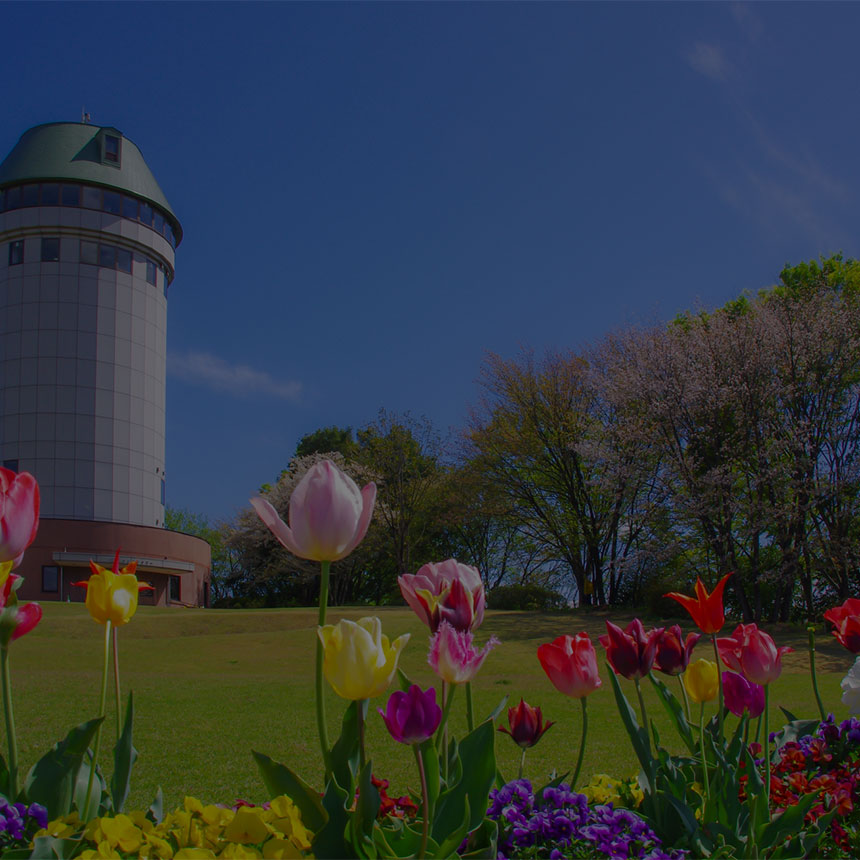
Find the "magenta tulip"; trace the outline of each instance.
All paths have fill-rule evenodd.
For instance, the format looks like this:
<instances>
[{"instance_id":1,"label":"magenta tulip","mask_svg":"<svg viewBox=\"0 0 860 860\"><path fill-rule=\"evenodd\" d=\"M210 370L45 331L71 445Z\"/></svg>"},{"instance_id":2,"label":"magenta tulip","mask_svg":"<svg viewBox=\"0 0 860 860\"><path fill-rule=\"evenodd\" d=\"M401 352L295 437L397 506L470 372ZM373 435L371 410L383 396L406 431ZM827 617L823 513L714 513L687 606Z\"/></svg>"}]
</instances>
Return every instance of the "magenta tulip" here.
<instances>
[{"instance_id":1,"label":"magenta tulip","mask_svg":"<svg viewBox=\"0 0 860 860\"><path fill-rule=\"evenodd\" d=\"M543 735L555 722L549 721L544 721L540 707L532 707L521 698L519 705L508 710L508 723L510 728L499 726L498 731L508 734L518 746L524 749L532 747L538 742Z\"/></svg>"},{"instance_id":2,"label":"magenta tulip","mask_svg":"<svg viewBox=\"0 0 860 860\"><path fill-rule=\"evenodd\" d=\"M703 634L690 632L684 640L680 625L675 625L670 628L663 630L657 638L653 668L667 675L678 675L684 672L689 664L693 649Z\"/></svg>"},{"instance_id":3,"label":"magenta tulip","mask_svg":"<svg viewBox=\"0 0 860 860\"><path fill-rule=\"evenodd\" d=\"M607 620L606 625L608 633L598 638L600 642L606 650L609 662L616 673L630 680L637 680L647 675L652 668L657 646L658 638L663 632L664 628L656 628L646 633L641 620L636 618L624 630Z\"/></svg>"},{"instance_id":4,"label":"magenta tulip","mask_svg":"<svg viewBox=\"0 0 860 860\"><path fill-rule=\"evenodd\" d=\"M0 563L13 562L13 567L17 567L25 550L33 541L37 532L39 519L39 491L37 482L31 474L25 472L19 473L0 467Z\"/></svg>"},{"instance_id":5,"label":"magenta tulip","mask_svg":"<svg viewBox=\"0 0 860 860\"><path fill-rule=\"evenodd\" d=\"M298 557L321 562L339 560L350 554L365 536L372 516L376 495L376 486L372 481L360 491L354 481L329 460L323 460L309 469L292 493L289 504L289 527L282 521L273 506L263 497L255 497L251 502L261 519L285 548Z\"/></svg>"},{"instance_id":6,"label":"magenta tulip","mask_svg":"<svg viewBox=\"0 0 860 860\"><path fill-rule=\"evenodd\" d=\"M431 640L428 662L439 677L450 684L461 684L471 681L480 669L490 650L500 642L494 635L480 651L472 645L472 634L468 631L458 631L449 623L443 620Z\"/></svg>"},{"instance_id":7,"label":"magenta tulip","mask_svg":"<svg viewBox=\"0 0 860 860\"><path fill-rule=\"evenodd\" d=\"M739 624L731 637L717 638L717 645L721 659L728 668L743 675L747 681L761 685L766 685L777 679L781 673L781 659L784 654L792 652L793 648L785 646L777 648L771 636L758 628L756 624Z\"/></svg>"},{"instance_id":8,"label":"magenta tulip","mask_svg":"<svg viewBox=\"0 0 860 860\"><path fill-rule=\"evenodd\" d=\"M414 574L402 574L398 579L402 595L408 604L423 622L435 633L441 622L445 621L457 630L464 631L470 630L480 625L483 619L485 604L485 592L480 573L476 568L459 562L453 558L442 562L425 564Z\"/></svg>"},{"instance_id":9,"label":"magenta tulip","mask_svg":"<svg viewBox=\"0 0 860 860\"><path fill-rule=\"evenodd\" d=\"M537 650L537 655L542 667L550 680L559 692L573 698L583 698L601 686L595 651L587 632L580 632L576 636L564 635L557 637L553 642L540 645Z\"/></svg>"},{"instance_id":10,"label":"magenta tulip","mask_svg":"<svg viewBox=\"0 0 860 860\"><path fill-rule=\"evenodd\" d=\"M442 717L442 709L436 702L436 690L431 687L424 693L418 685L412 684L407 692L397 691L390 696L385 709L377 708L391 735L396 741L406 744L417 744L429 739L437 729Z\"/></svg>"},{"instance_id":11,"label":"magenta tulip","mask_svg":"<svg viewBox=\"0 0 860 860\"><path fill-rule=\"evenodd\" d=\"M734 672L724 671L722 675L725 705L734 715L741 717L746 710L751 718L759 717L764 709L765 704L764 687L758 684L749 682L740 674Z\"/></svg>"}]
</instances>

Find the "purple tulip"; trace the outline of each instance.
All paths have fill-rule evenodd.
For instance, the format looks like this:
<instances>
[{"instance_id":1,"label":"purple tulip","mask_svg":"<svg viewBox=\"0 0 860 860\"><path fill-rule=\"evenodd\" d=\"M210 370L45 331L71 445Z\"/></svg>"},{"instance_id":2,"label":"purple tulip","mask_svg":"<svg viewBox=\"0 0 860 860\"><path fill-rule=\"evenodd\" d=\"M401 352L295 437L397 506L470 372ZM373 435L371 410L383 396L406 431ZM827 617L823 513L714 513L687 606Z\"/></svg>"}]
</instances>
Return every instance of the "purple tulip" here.
<instances>
[{"instance_id":1,"label":"purple tulip","mask_svg":"<svg viewBox=\"0 0 860 860\"><path fill-rule=\"evenodd\" d=\"M424 693L418 685L412 684L408 692L396 691L390 696L385 711L378 709L391 735L396 741L406 744L418 744L430 738L438 728L442 715L442 709L436 702L436 690L431 687Z\"/></svg>"},{"instance_id":2,"label":"purple tulip","mask_svg":"<svg viewBox=\"0 0 860 860\"><path fill-rule=\"evenodd\" d=\"M679 625L675 625L665 630L658 636L653 667L659 671L668 675L678 675L685 672L690 662L693 649L702 634L689 632L685 640Z\"/></svg>"},{"instance_id":3,"label":"purple tulip","mask_svg":"<svg viewBox=\"0 0 860 860\"><path fill-rule=\"evenodd\" d=\"M745 710L749 712L751 719L760 716L764 709L764 687L748 681L740 674L724 670L722 674L725 705L735 716L742 716Z\"/></svg>"}]
</instances>

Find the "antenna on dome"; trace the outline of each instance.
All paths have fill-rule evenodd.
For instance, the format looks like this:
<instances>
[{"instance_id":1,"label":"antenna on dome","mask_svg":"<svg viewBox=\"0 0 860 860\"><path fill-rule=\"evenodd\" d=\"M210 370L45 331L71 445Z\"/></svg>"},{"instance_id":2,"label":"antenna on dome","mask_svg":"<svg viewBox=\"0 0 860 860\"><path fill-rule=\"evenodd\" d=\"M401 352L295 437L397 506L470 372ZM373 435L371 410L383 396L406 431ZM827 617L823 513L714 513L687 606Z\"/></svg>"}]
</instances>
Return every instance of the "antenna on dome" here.
<instances>
[{"instance_id":1,"label":"antenna on dome","mask_svg":"<svg viewBox=\"0 0 860 860\"><path fill-rule=\"evenodd\" d=\"M84 107L82 107L81 120L82 124L87 124L91 121L91 117L90 113L86 112Z\"/></svg>"}]
</instances>

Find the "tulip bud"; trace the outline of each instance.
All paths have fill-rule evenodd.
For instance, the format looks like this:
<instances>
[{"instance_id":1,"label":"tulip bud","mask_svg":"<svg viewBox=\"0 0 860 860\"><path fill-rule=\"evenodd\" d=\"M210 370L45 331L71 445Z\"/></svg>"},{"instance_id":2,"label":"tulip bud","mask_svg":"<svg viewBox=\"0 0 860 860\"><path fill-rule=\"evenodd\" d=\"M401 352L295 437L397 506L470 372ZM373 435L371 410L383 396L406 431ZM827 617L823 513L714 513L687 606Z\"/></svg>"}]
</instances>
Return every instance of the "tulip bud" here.
<instances>
[{"instance_id":1,"label":"tulip bud","mask_svg":"<svg viewBox=\"0 0 860 860\"><path fill-rule=\"evenodd\" d=\"M708 702L716 698L719 691L719 674L717 666L714 662L703 659L699 659L690 665L683 676L683 683L691 699L698 703Z\"/></svg>"},{"instance_id":2,"label":"tulip bud","mask_svg":"<svg viewBox=\"0 0 860 860\"><path fill-rule=\"evenodd\" d=\"M742 716L745 710L749 713L750 718L757 718L764 710L765 699L763 686L749 682L739 673L724 671L722 675L725 706L736 716Z\"/></svg>"},{"instance_id":3,"label":"tulip bud","mask_svg":"<svg viewBox=\"0 0 860 860\"><path fill-rule=\"evenodd\" d=\"M537 655L542 667L550 680L560 693L575 698L583 698L601 686L595 651L587 632L582 631L575 636L564 635L557 637L553 642L543 644L538 648Z\"/></svg>"},{"instance_id":4,"label":"tulip bud","mask_svg":"<svg viewBox=\"0 0 860 860\"><path fill-rule=\"evenodd\" d=\"M498 639L493 635L481 651L472 646L472 633L465 631L457 631L448 622L443 621L432 638L428 661L433 669L442 680L452 684L461 684L473 680L491 649L498 644Z\"/></svg>"},{"instance_id":5,"label":"tulip bud","mask_svg":"<svg viewBox=\"0 0 860 860\"><path fill-rule=\"evenodd\" d=\"M421 743L431 737L438 727L442 716L442 709L436 702L436 690L430 687L425 694L418 685L412 684L407 692L395 691L389 698L385 711L378 709L392 737L400 743L409 744Z\"/></svg>"},{"instance_id":6,"label":"tulip bud","mask_svg":"<svg viewBox=\"0 0 860 860\"><path fill-rule=\"evenodd\" d=\"M19 473L0 467L0 562L13 562L12 567L17 567L25 550L32 542L37 532L39 519L39 491L37 482L31 474L25 472Z\"/></svg>"},{"instance_id":7,"label":"tulip bud","mask_svg":"<svg viewBox=\"0 0 860 860\"><path fill-rule=\"evenodd\" d=\"M842 605L833 608L824 613L824 618L835 625L833 632L839 642L848 650L856 654L860 653L860 599L854 598L848 598Z\"/></svg>"},{"instance_id":8,"label":"tulip bud","mask_svg":"<svg viewBox=\"0 0 860 860\"><path fill-rule=\"evenodd\" d=\"M403 574L398 580L403 598L434 634L442 621L446 621L457 630L470 630L482 623L485 604L485 592L483 582L477 569L450 558L444 562L424 564L416 574Z\"/></svg>"},{"instance_id":9,"label":"tulip bud","mask_svg":"<svg viewBox=\"0 0 860 860\"><path fill-rule=\"evenodd\" d=\"M550 721L544 722L540 707L532 707L521 698L519 705L508 710L508 721L510 728L499 726L498 731L509 734L517 745L524 749L532 747L538 742L543 735L554 723Z\"/></svg>"},{"instance_id":10,"label":"tulip bud","mask_svg":"<svg viewBox=\"0 0 860 860\"><path fill-rule=\"evenodd\" d=\"M608 660L616 673L630 680L640 679L649 673L653 665L658 639L664 628L656 628L646 633L640 619L636 618L624 630L607 620L606 625L608 633L598 639L606 650Z\"/></svg>"},{"instance_id":11,"label":"tulip bud","mask_svg":"<svg viewBox=\"0 0 860 860\"><path fill-rule=\"evenodd\" d=\"M654 668L665 674L672 675L678 675L685 671L690 661L693 649L696 644L701 637L699 633L689 633L684 641L680 625L676 625L664 631L657 637L654 664Z\"/></svg>"},{"instance_id":12,"label":"tulip bud","mask_svg":"<svg viewBox=\"0 0 860 860\"><path fill-rule=\"evenodd\" d=\"M771 636L758 628L756 624L739 624L731 637L725 637L717 640L718 651L724 664L734 671L742 674L748 681L756 684L765 685L777 679L781 673L781 659L784 654L794 651L791 647L785 646L777 648Z\"/></svg>"}]
</instances>

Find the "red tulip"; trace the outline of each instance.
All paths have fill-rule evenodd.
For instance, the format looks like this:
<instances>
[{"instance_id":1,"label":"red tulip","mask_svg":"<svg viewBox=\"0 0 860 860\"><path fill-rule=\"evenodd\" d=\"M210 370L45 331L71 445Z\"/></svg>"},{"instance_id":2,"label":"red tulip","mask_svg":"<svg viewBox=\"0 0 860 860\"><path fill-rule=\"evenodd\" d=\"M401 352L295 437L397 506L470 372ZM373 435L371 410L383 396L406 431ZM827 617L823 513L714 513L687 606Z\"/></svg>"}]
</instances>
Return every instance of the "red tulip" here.
<instances>
[{"instance_id":1,"label":"red tulip","mask_svg":"<svg viewBox=\"0 0 860 860\"><path fill-rule=\"evenodd\" d=\"M624 630L607 620L606 625L608 634L600 637L599 641L606 650L609 661L616 673L630 680L643 678L652 668L659 636L663 633L664 628L655 628L646 634L641 620L636 618Z\"/></svg>"},{"instance_id":2,"label":"red tulip","mask_svg":"<svg viewBox=\"0 0 860 860\"><path fill-rule=\"evenodd\" d=\"M841 644L848 650L856 654L860 653L860 599L848 598L842 605L833 608L824 613L824 618L835 625L833 633Z\"/></svg>"},{"instance_id":3,"label":"red tulip","mask_svg":"<svg viewBox=\"0 0 860 860\"><path fill-rule=\"evenodd\" d=\"M14 592L22 581L21 577L15 574L10 574L0 590L0 643L5 647L12 641L19 638L34 629L42 618L42 610L39 604L31 602L18 604Z\"/></svg>"},{"instance_id":4,"label":"red tulip","mask_svg":"<svg viewBox=\"0 0 860 860\"><path fill-rule=\"evenodd\" d=\"M525 749L534 746L542 736L555 722L549 721L544 722L540 707L532 707L521 698L519 705L508 710L508 720L510 729L503 726L498 726L498 731L509 734L517 745Z\"/></svg>"},{"instance_id":5,"label":"red tulip","mask_svg":"<svg viewBox=\"0 0 860 860\"><path fill-rule=\"evenodd\" d=\"M654 668L668 675L678 675L684 672L689 664L693 649L702 634L690 632L684 640L680 625L675 625L670 628L662 631L657 640L654 662Z\"/></svg>"},{"instance_id":6,"label":"red tulip","mask_svg":"<svg viewBox=\"0 0 860 860\"><path fill-rule=\"evenodd\" d=\"M706 590L701 578L697 577L695 598L678 593L668 593L664 595L677 601L688 611L696 625L706 634L714 634L721 630L725 622L723 602L723 592L727 579L733 574L728 572L718 583L710 595Z\"/></svg>"},{"instance_id":7,"label":"red tulip","mask_svg":"<svg viewBox=\"0 0 860 860\"><path fill-rule=\"evenodd\" d=\"M758 629L757 624L739 624L731 637L717 638L717 645L721 659L730 669L743 675L747 681L757 684L765 685L777 679L781 673L781 659L784 653L793 652L793 648L785 646L778 648L770 635Z\"/></svg>"},{"instance_id":8,"label":"red tulip","mask_svg":"<svg viewBox=\"0 0 860 860\"><path fill-rule=\"evenodd\" d=\"M421 620L435 633L442 621L446 621L456 630L467 631L479 626L482 622L485 604L485 592L481 575L476 568L459 562L453 558L442 562L425 564L414 574L402 574L398 579L402 595Z\"/></svg>"},{"instance_id":9,"label":"red tulip","mask_svg":"<svg viewBox=\"0 0 860 860\"><path fill-rule=\"evenodd\" d=\"M37 532L39 517L39 491L37 482L31 474L25 472L19 473L0 467L0 563L13 562L12 567L17 567L25 550L32 542Z\"/></svg>"},{"instance_id":10,"label":"red tulip","mask_svg":"<svg viewBox=\"0 0 860 860\"><path fill-rule=\"evenodd\" d=\"M576 636L564 635L557 637L553 642L543 644L538 648L537 655L542 667L550 680L560 693L577 699L586 696L601 686L595 651L587 632L580 632Z\"/></svg>"}]
</instances>

